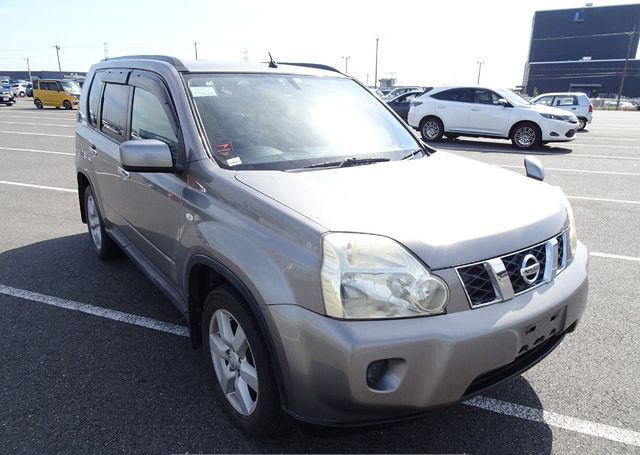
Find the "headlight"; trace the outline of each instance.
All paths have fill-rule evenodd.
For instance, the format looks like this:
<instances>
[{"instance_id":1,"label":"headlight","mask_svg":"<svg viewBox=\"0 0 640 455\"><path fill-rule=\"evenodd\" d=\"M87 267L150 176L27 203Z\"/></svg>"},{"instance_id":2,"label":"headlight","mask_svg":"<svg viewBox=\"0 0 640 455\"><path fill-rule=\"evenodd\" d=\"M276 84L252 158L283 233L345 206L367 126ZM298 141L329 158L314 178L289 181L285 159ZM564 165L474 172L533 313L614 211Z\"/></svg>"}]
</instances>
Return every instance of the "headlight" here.
<instances>
[{"instance_id":1,"label":"headlight","mask_svg":"<svg viewBox=\"0 0 640 455\"><path fill-rule=\"evenodd\" d=\"M366 234L340 233L329 233L323 239L323 258L321 272L322 291L327 315L339 318L357 319L413 317L438 314L443 313L448 301L448 288L444 282L431 274L414 256L398 243L386 237Z\"/></svg>"},{"instance_id":2,"label":"headlight","mask_svg":"<svg viewBox=\"0 0 640 455\"><path fill-rule=\"evenodd\" d=\"M573 210L571 205L568 199L562 190L558 189L560 194L564 205L566 210L569 223L568 232L568 238L569 242L568 255L566 263L569 264L575 256L577 249L578 241L575 218Z\"/></svg>"},{"instance_id":3,"label":"headlight","mask_svg":"<svg viewBox=\"0 0 640 455\"><path fill-rule=\"evenodd\" d=\"M574 116L566 115L560 115L545 113L540 113L540 115L548 119L561 121L572 122L572 117ZM576 120L577 122L577 117Z\"/></svg>"}]
</instances>

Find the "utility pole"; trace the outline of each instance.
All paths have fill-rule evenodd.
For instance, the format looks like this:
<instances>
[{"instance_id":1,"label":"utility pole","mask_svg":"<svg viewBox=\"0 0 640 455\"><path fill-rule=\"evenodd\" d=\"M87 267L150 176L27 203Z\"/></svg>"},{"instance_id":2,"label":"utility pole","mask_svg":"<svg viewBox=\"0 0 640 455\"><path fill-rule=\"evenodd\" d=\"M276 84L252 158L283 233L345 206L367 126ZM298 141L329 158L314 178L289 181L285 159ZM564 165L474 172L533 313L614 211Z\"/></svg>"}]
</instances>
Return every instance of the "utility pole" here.
<instances>
[{"instance_id":1,"label":"utility pole","mask_svg":"<svg viewBox=\"0 0 640 455\"><path fill-rule=\"evenodd\" d=\"M59 70L60 79L64 79L63 78L61 67L59 54L59 50L62 48L56 44L54 46L56 50L58 64Z\"/></svg>"},{"instance_id":2,"label":"utility pole","mask_svg":"<svg viewBox=\"0 0 640 455\"><path fill-rule=\"evenodd\" d=\"M635 35L637 29L637 25L635 25L633 31L629 33L629 41L625 60L623 68L623 72L622 72L620 85L617 97L616 107L616 111L619 109L620 101L622 94L628 66L633 39Z\"/></svg>"},{"instance_id":3,"label":"utility pole","mask_svg":"<svg viewBox=\"0 0 640 455\"><path fill-rule=\"evenodd\" d=\"M349 56L343 56L342 59L344 59L345 63L345 74L348 74L348 63L351 57Z\"/></svg>"},{"instance_id":4,"label":"utility pole","mask_svg":"<svg viewBox=\"0 0 640 455\"><path fill-rule=\"evenodd\" d=\"M32 82L32 77L31 73L30 68L29 58L28 57L24 59L26 61L28 70L29 77L29 81Z\"/></svg>"},{"instance_id":5,"label":"utility pole","mask_svg":"<svg viewBox=\"0 0 640 455\"><path fill-rule=\"evenodd\" d=\"M195 40L193 43L194 44L195 56L195 60L198 60L198 47L197 49L198 44Z\"/></svg>"},{"instance_id":6,"label":"utility pole","mask_svg":"<svg viewBox=\"0 0 640 455\"><path fill-rule=\"evenodd\" d=\"M376 38L376 43L375 62L374 81L374 87L377 88L378 80L377 76L378 70L378 50L379 38Z\"/></svg>"},{"instance_id":7,"label":"utility pole","mask_svg":"<svg viewBox=\"0 0 640 455\"><path fill-rule=\"evenodd\" d=\"M106 61L108 58L108 43L106 42L103 43L104 47L104 57Z\"/></svg>"},{"instance_id":8,"label":"utility pole","mask_svg":"<svg viewBox=\"0 0 640 455\"><path fill-rule=\"evenodd\" d=\"M478 69L477 82L478 86L480 84L480 80L482 65L486 62L482 61L478 61L477 63L478 65Z\"/></svg>"}]
</instances>

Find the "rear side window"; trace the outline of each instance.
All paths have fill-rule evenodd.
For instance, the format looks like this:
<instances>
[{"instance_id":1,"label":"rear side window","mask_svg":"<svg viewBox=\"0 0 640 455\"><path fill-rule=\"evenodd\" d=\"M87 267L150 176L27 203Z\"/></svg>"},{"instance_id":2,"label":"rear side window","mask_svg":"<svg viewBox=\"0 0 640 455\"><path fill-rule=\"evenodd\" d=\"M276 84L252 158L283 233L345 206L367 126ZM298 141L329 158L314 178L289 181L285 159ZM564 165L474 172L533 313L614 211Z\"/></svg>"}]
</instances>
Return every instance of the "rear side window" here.
<instances>
[{"instance_id":1,"label":"rear side window","mask_svg":"<svg viewBox=\"0 0 640 455\"><path fill-rule=\"evenodd\" d=\"M130 87L125 85L107 83L105 85L101 113L101 124L100 129L109 136L120 142L125 140L126 122L128 102Z\"/></svg>"},{"instance_id":2,"label":"rear side window","mask_svg":"<svg viewBox=\"0 0 640 455\"><path fill-rule=\"evenodd\" d=\"M97 127L102 87L102 83L104 76L104 72L97 72L94 77L90 87L88 104L89 122L92 126Z\"/></svg>"},{"instance_id":3,"label":"rear side window","mask_svg":"<svg viewBox=\"0 0 640 455\"><path fill-rule=\"evenodd\" d=\"M569 96L565 97L556 97L555 102L555 106L567 106L578 105L577 98L574 96Z\"/></svg>"},{"instance_id":4,"label":"rear side window","mask_svg":"<svg viewBox=\"0 0 640 455\"><path fill-rule=\"evenodd\" d=\"M451 101L473 103L474 94L473 90L469 89L451 89L431 95L434 98L442 100Z\"/></svg>"},{"instance_id":5,"label":"rear side window","mask_svg":"<svg viewBox=\"0 0 640 455\"><path fill-rule=\"evenodd\" d=\"M169 147L175 160L178 148L178 139L173 129L169 118L161 101L149 91L136 87L134 90L131 123L131 139L156 139L166 143Z\"/></svg>"}]
</instances>

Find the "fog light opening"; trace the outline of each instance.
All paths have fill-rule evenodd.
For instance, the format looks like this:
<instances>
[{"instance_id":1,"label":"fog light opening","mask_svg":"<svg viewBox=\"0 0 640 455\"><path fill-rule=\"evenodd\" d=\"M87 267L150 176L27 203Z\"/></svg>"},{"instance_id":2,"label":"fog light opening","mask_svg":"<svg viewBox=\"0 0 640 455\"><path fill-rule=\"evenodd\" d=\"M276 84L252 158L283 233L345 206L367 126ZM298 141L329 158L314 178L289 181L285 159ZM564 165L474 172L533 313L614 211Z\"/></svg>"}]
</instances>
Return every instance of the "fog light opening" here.
<instances>
[{"instance_id":1,"label":"fog light opening","mask_svg":"<svg viewBox=\"0 0 640 455\"><path fill-rule=\"evenodd\" d=\"M367 369L366 376L367 384L370 388L374 389L378 389L380 384L388 369L388 362L387 358L382 360L378 360L370 363Z\"/></svg>"}]
</instances>

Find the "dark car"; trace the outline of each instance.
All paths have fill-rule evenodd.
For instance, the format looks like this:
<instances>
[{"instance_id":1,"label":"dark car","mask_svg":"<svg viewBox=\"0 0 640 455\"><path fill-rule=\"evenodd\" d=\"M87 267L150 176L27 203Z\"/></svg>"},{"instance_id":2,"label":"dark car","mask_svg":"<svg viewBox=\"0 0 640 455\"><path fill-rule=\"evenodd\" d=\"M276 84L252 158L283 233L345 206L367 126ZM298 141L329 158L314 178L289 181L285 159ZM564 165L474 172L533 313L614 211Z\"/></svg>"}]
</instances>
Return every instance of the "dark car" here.
<instances>
[{"instance_id":1,"label":"dark car","mask_svg":"<svg viewBox=\"0 0 640 455\"><path fill-rule=\"evenodd\" d=\"M11 90L11 89L10 85L2 85L0 88L0 104L3 104L9 106L13 105L16 101L15 96Z\"/></svg>"},{"instance_id":2,"label":"dark car","mask_svg":"<svg viewBox=\"0 0 640 455\"><path fill-rule=\"evenodd\" d=\"M393 109L406 123L410 106L410 101L417 96L421 95L425 91L412 91L403 94L387 102L388 106Z\"/></svg>"}]
</instances>

